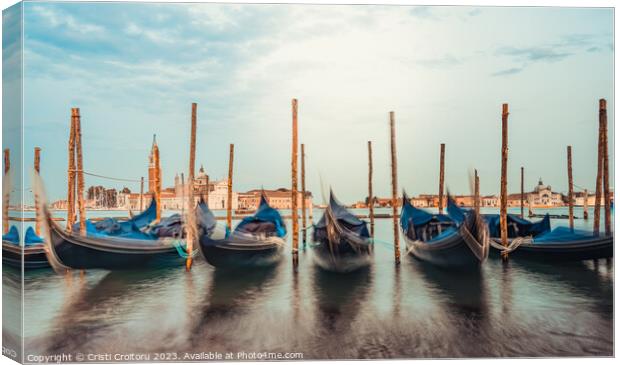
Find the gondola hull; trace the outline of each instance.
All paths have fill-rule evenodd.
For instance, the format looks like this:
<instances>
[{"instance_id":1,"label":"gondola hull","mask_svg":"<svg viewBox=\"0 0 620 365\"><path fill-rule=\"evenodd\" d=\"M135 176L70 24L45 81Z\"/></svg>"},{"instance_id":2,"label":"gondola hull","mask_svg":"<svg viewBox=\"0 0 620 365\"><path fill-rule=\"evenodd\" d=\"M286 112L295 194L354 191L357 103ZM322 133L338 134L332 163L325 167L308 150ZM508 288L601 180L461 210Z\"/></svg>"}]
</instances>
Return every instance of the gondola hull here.
<instances>
[{"instance_id":1,"label":"gondola hull","mask_svg":"<svg viewBox=\"0 0 620 365\"><path fill-rule=\"evenodd\" d=\"M207 236L203 236L200 240L201 251L207 262L211 265L217 267L268 267L273 265L280 261L285 243L285 239L278 237L271 237L268 241L246 238L232 237L228 239L220 240L212 240Z\"/></svg>"},{"instance_id":2,"label":"gondola hull","mask_svg":"<svg viewBox=\"0 0 620 365\"><path fill-rule=\"evenodd\" d=\"M65 233L55 222L48 222L50 239L48 243L48 253L50 262L58 262L62 265L75 269L95 269L118 270L142 268L155 268L173 265L182 265L185 259L179 255L178 251L171 241L155 240L151 241L127 239L112 237L83 237L76 234Z\"/></svg>"},{"instance_id":3,"label":"gondola hull","mask_svg":"<svg viewBox=\"0 0 620 365\"><path fill-rule=\"evenodd\" d=\"M522 259L544 261L548 262L555 261L575 261L613 257L613 236L601 236L601 237L564 243L524 243L520 245L513 251L509 253L509 258ZM500 257L500 250L492 246L491 253L493 257ZM494 237L494 241L501 244L501 240Z\"/></svg>"},{"instance_id":4,"label":"gondola hull","mask_svg":"<svg viewBox=\"0 0 620 365\"><path fill-rule=\"evenodd\" d=\"M23 256L23 265L24 269L29 269L48 268L50 265L47 259L44 247L43 245L27 246L22 250L22 247L10 242L3 241L2 257L3 264L17 268L22 268L22 254Z\"/></svg>"},{"instance_id":5,"label":"gondola hull","mask_svg":"<svg viewBox=\"0 0 620 365\"><path fill-rule=\"evenodd\" d=\"M464 270L479 267L482 261L477 257L461 235L456 233L441 240L430 244L422 241L409 239L405 234L405 239L408 252L417 259L428 262L440 267L450 269L460 269Z\"/></svg>"}]
</instances>

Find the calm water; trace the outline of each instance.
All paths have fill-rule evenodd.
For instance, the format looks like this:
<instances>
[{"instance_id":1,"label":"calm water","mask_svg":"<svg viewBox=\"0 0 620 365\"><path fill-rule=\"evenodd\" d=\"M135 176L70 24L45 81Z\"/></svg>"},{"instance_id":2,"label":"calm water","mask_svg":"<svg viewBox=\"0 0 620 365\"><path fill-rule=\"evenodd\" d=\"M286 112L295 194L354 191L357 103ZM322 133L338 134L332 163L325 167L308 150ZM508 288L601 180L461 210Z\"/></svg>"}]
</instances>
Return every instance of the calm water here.
<instances>
[{"instance_id":1,"label":"calm water","mask_svg":"<svg viewBox=\"0 0 620 365\"><path fill-rule=\"evenodd\" d=\"M200 258L189 274L181 267L161 270L126 272L91 271L60 276L49 270L30 271L25 276L24 328L27 354L90 353L141 353L174 352L180 360L186 352L299 352L306 359L339 358L399 358L599 355L613 355L613 262L605 260L556 265L526 263L511 261L505 265L494 259L487 261L479 273L468 275L448 273L405 256L398 268L393 263L391 220L379 219L376 225L377 242L373 266L367 270L351 274L327 274L314 267L311 248L300 253L298 271L293 270L289 249L278 267L264 271L230 272L212 268ZM3 286L5 305L18 307L17 299L9 297L17 293L18 277L14 271L5 271ZM5 329L19 324L5 317ZM577 226L587 226L587 222L578 219ZM315 220L321 214L315 209Z\"/></svg>"}]
</instances>

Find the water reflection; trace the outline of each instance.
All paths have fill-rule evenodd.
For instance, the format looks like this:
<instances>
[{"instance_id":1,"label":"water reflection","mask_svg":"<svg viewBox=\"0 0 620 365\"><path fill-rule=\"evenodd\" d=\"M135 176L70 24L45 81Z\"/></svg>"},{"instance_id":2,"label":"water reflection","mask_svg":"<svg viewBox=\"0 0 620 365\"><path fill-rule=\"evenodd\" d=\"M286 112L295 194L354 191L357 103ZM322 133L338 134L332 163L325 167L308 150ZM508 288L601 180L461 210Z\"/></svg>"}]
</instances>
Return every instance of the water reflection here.
<instances>
[{"instance_id":1,"label":"water reflection","mask_svg":"<svg viewBox=\"0 0 620 365\"><path fill-rule=\"evenodd\" d=\"M279 265L269 267L249 269L231 269L217 268L212 271L212 279L207 294L199 308L191 331L190 344L195 347L203 345L209 338L213 339L219 335L229 335L228 330L237 326L240 319L256 310L256 301L264 296L264 291L274 279L279 271Z\"/></svg>"},{"instance_id":2,"label":"water reflection","mask_svg":"<svg viewBox=\"0 0 620 365\"><path fill-rule=\"evenodd\" d=\"M99 334L103 334L116 325L123 322L125 313L120 310L126 303L135 301L142 295L142 291L150 288L154 279L159 281L173 273L173 269L113 272L105 273L102 279L90 286L84 272L69 272L64 275L65 283L65 297L64 304L55 319L53 324L54 332L45 339L45 352L52 353L82 350L83 346L93 340Z\"/></svg>"},{"instance_id":3,"label":"water reflection","mask_svg":"<svg viewBox=\"0 0 620 365\"><path fill-rule=\"evenodd\" d=\"M349 273L344 274L325 271L319 268L315 268L314 277L316 292L316 315L317 327L323 334L328 336L337 333L346 333L350 329L351 323L355 320L361 304L365 301L369 288L372 284L371 267L366 267Z\"/></svg>"},{"instance_id":4,"label":"water reflection","mask_svg":"<svg viewBox=\"0 0 620 365\"><path fill-rule=\"evenodd\" d=\"M24 300L26 345L34 353L75 352L238 351L304 352L304 359L391 358L416 357L613 355L613 261L545 264L510 260L506 266L499 259L485 262L481 271L468 275L450 273L403 255L400 267L394 265L393 248L375 247L372 267L346 275L322 272L313 264L311 248L299 251L299 269L293 270L290 241L280 265L269 269L244 272L214 269L198 258L190 273L181 267L157 271L119 272L91 271L59 276L48 270L27 272L24 278L25 296ZM3 293L18 297L21 283L19 272L5 268ZM392 229L390 220L377 220L376 237L391 237ZM5 299L5 303L20 307L19 299Z\"/></svg>"}]
</instances>

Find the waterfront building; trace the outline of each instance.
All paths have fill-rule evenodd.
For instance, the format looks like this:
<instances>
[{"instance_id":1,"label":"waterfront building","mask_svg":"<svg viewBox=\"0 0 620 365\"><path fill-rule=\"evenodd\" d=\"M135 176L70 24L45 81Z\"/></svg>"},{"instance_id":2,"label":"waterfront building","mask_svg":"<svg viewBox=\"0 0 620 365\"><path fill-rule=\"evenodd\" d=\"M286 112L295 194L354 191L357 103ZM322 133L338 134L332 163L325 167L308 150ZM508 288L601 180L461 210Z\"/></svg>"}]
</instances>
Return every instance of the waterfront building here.
<instances>
[{"instance_id":1,"label":"waterfront building","mask_svg":"<svg viewBox=\"0 0 620 365\"><path fill-rule=\"evenodd\" d=\"M534 207L539 206L560 206L564 205L563 197L561 193L553 192L550 185L544 185L542 179L539 179L538 185L534 187L533 191L526 194L525 206L530 205ZM511 194L511 196L516 195L518 196L514 199L512 199L512 205L510 204L511 200L509 197L509 206L520 206L520 194Z\"/></svg>"},{"instance_id":2,"label":"waterfront building","mask_svg":"<svg viewBox=\"0 0 620 365\"><path fill-rule=\"evenodd\" d=\"M266 199L270 206L276 209L292 209L292 193L290 189L281 188L274 190L255 189L247 192L238 194L238 209L252 211L258 208L260 201L261 194L265 194ZM313 201L311 192L306 191L305 202L306 207L312 212ZM302 194L300 191L297 196L298 197L297 206L301 209L302 203Z\"/></svg>"}]
</instances>

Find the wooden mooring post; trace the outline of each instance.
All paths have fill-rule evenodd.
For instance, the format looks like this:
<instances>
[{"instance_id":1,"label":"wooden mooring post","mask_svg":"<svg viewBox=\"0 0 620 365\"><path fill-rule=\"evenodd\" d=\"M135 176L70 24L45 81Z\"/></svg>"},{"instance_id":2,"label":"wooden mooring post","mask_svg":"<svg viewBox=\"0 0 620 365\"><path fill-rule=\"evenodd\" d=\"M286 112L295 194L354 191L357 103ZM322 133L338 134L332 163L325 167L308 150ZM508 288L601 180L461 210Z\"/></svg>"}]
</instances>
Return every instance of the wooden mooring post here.
<instances>
[{"instance_id":1,"label":"wooden mooring post","mask_svg":"<svg viewBox=\"0 0 620 365\"><path fill-rule=\"evenodd\" d=\"M523 220L524 216L524 196L525 198L524 189L524 167L522 166L520 170L521 174L520 179L520 205L521 217Z\"/></svg>"},{"instance_id":2,"label":"wooden mooring post","mask_svg":"<svg viewBox=\"0 0 620 365\"><path fill-rule=\"evenodd\" d=\"M9 213L10 195L10 191L6 191L8 192L3 192L3 210L2 214L3 224L3 234L9 233ZM8 174L10 170L10 151L8 148L3 150L4 164L4 178L6 179L8 178Z\"/></svg>"},{"instance_id":3,"label":"wooden mooring post","mask_svg":"<svg viewBox=\"0 0 620 365\"><path fill-rule=\"evenodd\" d=\"M35 231L36 235L40 236L40 226L39 211L38 207L39 203L39 197L35 189L34 193L35 213ZM39 175L40 173L40 157L41 147L34 147L34 169L36 174Z\"/></svg>"},{"instance_id":4,"label":"wooden mooring post","mask_svg":"<svg viewBox=\"0 0 620 365\"><path fill-rule=\"evenodd\" d=\"M368 200L367 204L369 211L370 227L370 231L371 237L375 238L374 237L375 224L374 219L374 199L372 182L373 178L373 171L372 148L372 141L367 141L368 147Z\"/></svg>"},{"instance_id":5,"label":"wooden mooring post","mask_svg":"<svg viewBox=\"0 0 620 365\"><path fill-rule=\"evenodd\" d=\"M395 263L400 265L400 256L399 233L398 223L397 196L398 187L397 182L397 160L396 151L395 128L395 115L392 110L389 114L390 131L391 161L391 171L392 193L392 199L391 203L392 207L393 224L394 246Z\"/></svg>"},{"instance_id":6,"label":"wooden mooring post","mask_svg":"<svg viewBox=\"0 0 620 365\"><path fill-rule=\"evenodd\" d=\"M75 134L76 122L73 108L72 110L68 148L68 174L67 172L68 179L67 202L67 212L66 231L70 234L73 230L73 226L75 222L75 178L76 174L75 153Z\"/></svg>"},{"instance_id":7,"label":"wooden mooring post","mask_svg":"<svg viewBox=\"0 0 620 365\"><path fill-rule=\"evenodd\" d=\"M195 171L196 138L197 120L197 104L192 102L191 109L191 127L190 140L189 163L188 190L188 206L186 220L187 220L186 229L186 251L187 255L186 264L186 270L189 271L192 265L192 255L194 244L196 240L197 231L195 210L194 193ZM229 197L229 205L230 203L231 197Z\"/></svg>"},{"instance_id":8,"label":"wooden mooring post","mask_svg":"<svg viewBox=\"0 0 620 365\"><path fill-rule=\"evenodd\" d=\"M77 162L76 160L77 170L77 196L80 225L80 235L85 236L86 234L86 218L84 196L84 184L83 161L82 142L81 125L81 121L79 108L73 108L75 115L76 122L75 127L75 134L76 154Z\"/></svg>"},{"instance_id":9,"label":"wooden mooring post","mask_svg":"<svg viewBox=\"0 0 620 365\"><path fill-rule=\"evenodd\" d=\"M479 177L478 173L476 168L476 170L474 170L474 209L477 215L480 213L480 194Z\"/></svg>"},{"instance_id":10,"label":"wooden mooring post","mask_svg":"<svg viewBox=\"0 0 620 365\"><path fill-rule=\"evenodd\" d=\"M441 142L440 147L440 161L439 184L438 207L439 214L443 214L444 202L443 200L444 196L444 176L445 158L445 144Z\"/></svg>"},{"instance_id":11,"label":"wooden mooring post","mask_svg":"<svg viewBox=\"0 0 620 365\"><path fill-rule=\"evenodd\" d=\"M589 197L589 193L587 189L585 189L584 192L583 212L583 218L584 220L588 220L589 218L588 206L589 202L588 203Z\"/></svg>"},{"instance_id":12,"label":"wooden mooring post","mask_svg":"<svg viewBox=\"0 0 620 365\"><path fill-rule=\"evenodd\" d=\"M302 191L301 195L302 195L301 201L302 217L302 237L303 247L305 250L307 236L306 229L307 222L306 201L306 196L305 173L305 147L303 143L301 145L301 183Z\"/></svg>"},{"instance_id":13,"label":"wooden mooring post","mask_svg":"<svg viewBox=\"0 0 620 365\"><path fill-rule=\"evenodd\" d=\"M143 204L144 186L144 177L141 177L140 192L140 197L139 201L140 207L140 211L143 211Z\"/></svg>"},{"instance_id":14,"label":"wooden mooring post","mask_svg":"<svg viewBox=\"0 0 620 365\"><path fill-rule=\"evenodd\" d=\"M154 139L152 150L153 156L153 163L155 167L154 180L155 178L154 191L154 197L156 204L156 217L155 221L156 223L160 222L161 218L161 197L162 173L160 165L160 152L157 144Z\"/></svg>"},{"instance_id":15,"label":"wooden mooring post","mask_svg":"<svg viewBox=\"0 0 620 365\"><path fill-rule=\"evenodd\" d=\"M569 203L568 201L569 215L569 227L572 231L574 228L574 222L573 199L573 185L572 162L572 146L568 145L567 148L567 162L568 184L568 197Z\"/></svg>"},{"instance_id":16,"label":"wooden mooring post","mask_svg":"<svg viewBox=\"0 0 620 365\"><path fill-rule=\"evenodd\" d=\"M230 144L229 151L229 162L228 179L227 202L227 223L228 227L232 230L232 209L233 175L234 153L234 144Z\"/></svg>"},{"instance_id":17,"label":"wooden mooring post","mask_svg":"<svg viewBox=\"0 0 620 365\"><path fill-rule=\"evenodd\" d=\"M603 125L606 118L606 99L599 99L599 126L598 143L597 166L597 173L595 185L595 198L594 213L593 232L595 236L598 236L600 231L600 215L602 195L603 166Z\"/></svg>"},{"instance_id":18,"label":"wooden mooring post","mask_svg":"<svg viewBox=\"0 0 620 365\"><path fill-rule=\"evenodd\" d=\"M501 171L500 194L500 220L501 242L504 247L508 247L507 214L507 172L508 150L508 104L504 103L502 106L502 138L501 161ZM502 258L505 262L508 258L507 252L502 252Z\"/></svg>"},{"instance_id":19,"label":"wooden mooring post","mask_svg":"<svg viewBox=\"0 0 620 365\"><path fill-rule=\"evenodd\" d=\"M603 190L604 206L605 222L604 220L605 235L608 236L611 234L611 205L610 188L609 165L608 142L608 121L607 117L606 100L601 98L602 104L601 111L602 137L603 144L602 148L603 168Z\"/></svg>"},{"instance_id":20,"label":"wooden mooring post","mask_svg":"<svg viewBox=\"0 0 620 365\"><path fill-rule=\"evenodd\" d=\"M293 262L296 267L298 260L298 247L299 242L298 211L297 198L298 186L298 173L297 169L298 153L298 103L297 99L292 99L292 150L291 173L292 177L291 198L292 222L292 246Z\"/></svg>"}]
</instances>

